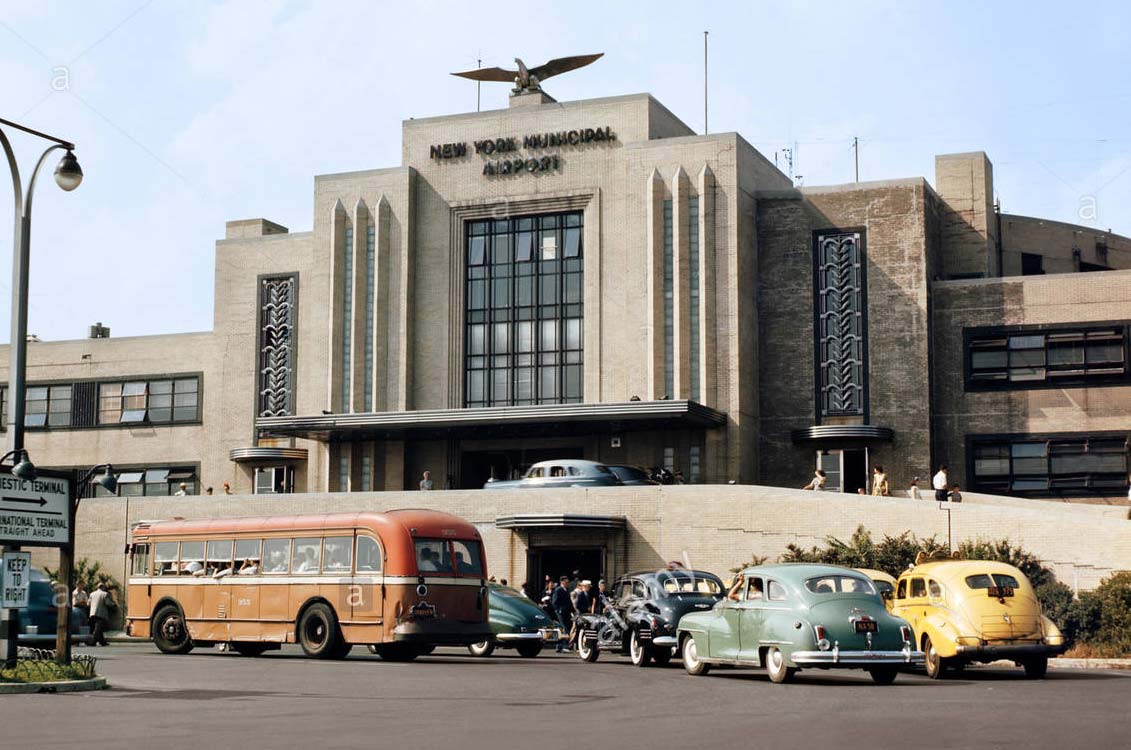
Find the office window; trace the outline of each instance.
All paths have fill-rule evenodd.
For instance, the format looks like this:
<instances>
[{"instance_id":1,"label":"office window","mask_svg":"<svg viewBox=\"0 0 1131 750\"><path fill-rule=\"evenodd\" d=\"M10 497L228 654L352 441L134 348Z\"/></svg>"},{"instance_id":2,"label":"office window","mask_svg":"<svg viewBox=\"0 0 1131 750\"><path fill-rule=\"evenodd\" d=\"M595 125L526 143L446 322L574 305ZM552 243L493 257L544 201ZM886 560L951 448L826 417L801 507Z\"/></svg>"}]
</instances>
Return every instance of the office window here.
<instances>
[{"instance_id":1,"label":"office window","mask_svg":"<svg viewBox=\"0 0 1131 750\"><path fill-rule=\"evenodd\" d=\"M966 334L966 390L1015 389L1101 384L1105 382L1124 382L1130 379L1127 358L1128 327L1124 324L1108 324L1075 328L968 330Z\"/></svg>"},{"instance_id":2,"label":"office window","mask_svg":"<svg viewBox=\"0 0 1131 750\"><path fill-rule=\"evenodd\" d=\"M24 427L65 427L71 425L72 385L40 386L28 386L26 390Z\"/></svg>"},{"instance_id":3,"label":"office window","mask_svg":"<svg viewBox=\"0 0 1131 750\"><path fill-rule=\"evenodd\" d=\"M344 454L339 457L338 468L338 482L339 484L338 491L343 492L349 491L350 485L350 459L348 455Z\"/></svg>"},{"instance_id":4,"label":"office window","mask_svg":"<svg viewBox=\"0 0 1131 750\"><path fill-rule=\"evenodd\" d=\"M692 483L699 483L701 476L701 463L700 446L695 445L690 447L689 462L689 481Z\"/></svg>"},{"instance_id":5,"label":"office window","mask_svg":"<svg viewBox=\"0 0 1131 750\"><path fill-rule=\"evenodd\" d=\"M8 387L0 387L0 431L6 431L8 420Z\"/></svg>"},{"instance_id":6,"label":"office window","mask_svg":"<svg viewBox=\"0 0 1131 750\"><path fill-rule=\"evenodd\" d=\"M582 396L583 354L583 230L581 212L466 222L466 252L465 404L469 407L581 402Z\"/></svg>"},{"instance_id":7,"label":"office window","mask_svg":"<svg viewBox=\"0 0 1131 750\"><path fill-rule=\"evenodd\" d=\"M690 371L689 375L690 399L700 400L700 289L699 266L700 260L698 211L699 203L698 197L691 197L688 204L689 222L688 230L689 240L689 277Z\"/></svg>"},{"instance_id":8,"label":"office window","mask_svg":"<svg viewBox=\"0 0 1131 750\"><path fill-rule=\"evenodd\" d=\"M128 468L122 469L116 468L118 485L116 493L111 493L99 485L93 484L82 489L83 495L100 497L113 495L122 496L175 496L180 490L180 484L185 484L184 495L199 495L199 481L195 467L167 467Z\"/></svg>"},{"instance_id":9,"label":"office window","mask_svg":"<svg viewBox=\"0 0 1131 750\"><path fill-rule=\"evenodd\" d=\"M199 420L199 377L189 377L107 383L100 383L98 387L99 408L98 415L98 424L160 424L184 422L194 422Z\"/></svg>"},{"instance_id":10,"label":"office window","mask_svg":"<svg viewBox=\"0 0 1131 750\"><path fill-rule=\"evenodd\" d=\"M662 232L663 272L663 303L664 347L664 395L670 399L674 394L674 259L673 236L673 204L671 200L665 200L663 204Z\"/></svg>"},{"instance_id":11,"label":"office window","mask_svg":"<svg viewBox=\"0 0 1131 750\"><path fill-rule=\"evenodd\" d=\"M372 460L370 455L361 455L361 491L373 491L372 468Z\"/></svg>"},{"instance_id":12,"label":"office window","mask_svg":"<svg viewBox=\"0 0 1131 750\"><path fill-rule=\"evenodd\" d=\"M375 225L370 221L367 230L366 242L365 271L365 296L364 355L364 377L363 386L365 411L372 411L374 407L374 386L373 382L374 360L375 274Z\"/></svg>"},{"instance_id":13,"label":"office window","mask_svg":"<svg viewBox=\"0 0 1131 750\"><path fill-rule=\"evenodd\" d=\"M344 231L343 250L343 300L341 334L342 338L341 359L341 412L346 413L352 412L351 398L353 297L353 228L347 224Z\"/></svg>"},{"instance_id":14,"label":"office window","mask_svg":"<svg viewBox=\"0 0 1131 750\"><path fill-rule=\"evenodd\" d=\"M255 471L254 484L255 494L282 494L294 492L293 484L294 472L293 467L287 466L279 466L275 467L257 467Z\"/></svg>"},{"instance_id":15,"label":"office window","mask_svg":"<svg viewBox=\"0 0 1131 750\"><path fill-rule=\"evenodd\" d=\"M970 440L973 489L992 493L1042 497L1093 495L1108 496L1124 495L1128 487L1128 435L1037 435L1028 436L977 437Z\"/></svg>"},{"instance_id":16,"label":"office window","mask_svg":"<svg viewBox=\"0 0 1131 750\"><path fill-rule=\"evenodd\" d=\"M674 471L675 467L675 451L674 447L665 447L663 454L663 467L669 471Z\"/></svg>"}]
</instances>

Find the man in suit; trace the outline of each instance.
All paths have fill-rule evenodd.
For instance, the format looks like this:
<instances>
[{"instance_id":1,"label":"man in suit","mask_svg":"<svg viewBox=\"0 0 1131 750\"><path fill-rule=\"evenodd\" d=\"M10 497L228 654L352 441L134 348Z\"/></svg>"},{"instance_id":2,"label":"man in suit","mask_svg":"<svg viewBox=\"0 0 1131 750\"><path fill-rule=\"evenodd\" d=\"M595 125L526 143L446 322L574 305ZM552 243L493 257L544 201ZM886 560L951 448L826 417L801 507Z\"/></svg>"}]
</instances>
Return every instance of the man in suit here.
<instances>
[{"instance_id":1,"label":"man in suit","mask_svg":"<svg viewBox=\"0 0 1131 750\"><path fill-rule=\"evenodd\" d=\"M571 632L574 608L569 591L570 580L568 576L561 576L558 584L553 590L551 596L551 606L566 632ZM559 653L565 650L565 645L559 641L556 649Z\"/></svg>"}]
</instances>

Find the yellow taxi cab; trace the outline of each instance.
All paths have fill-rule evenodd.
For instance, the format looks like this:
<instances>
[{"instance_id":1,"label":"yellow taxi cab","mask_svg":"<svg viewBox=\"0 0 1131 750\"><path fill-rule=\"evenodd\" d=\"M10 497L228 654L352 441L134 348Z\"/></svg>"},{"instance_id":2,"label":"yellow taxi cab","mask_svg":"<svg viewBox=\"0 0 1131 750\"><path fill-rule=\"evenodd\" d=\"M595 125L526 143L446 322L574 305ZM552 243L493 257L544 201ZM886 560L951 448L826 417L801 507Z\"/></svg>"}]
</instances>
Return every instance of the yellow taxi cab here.
<instances>
[{"instance_id":1,"label":"yellow taxi cab","mask_svg":"<svg viewBox=\"0 0 1131 750\"><path fill-rule=\"evenodd\" d=\"M913 565L899 577L892 602L892 613L905 619L911 624L917 644L924 651L927 675L936 680L948 669L960 669L970 662L989 662L1001 659L1014 661L1031 679L1045 676L1049 657L1063 653L1066 647L1063 636L1055 624L1044 616L1032 585L1019 569L1003 562L961 559L954 557L927 557L921 553Z\"/></svg>"}]
</instances>

